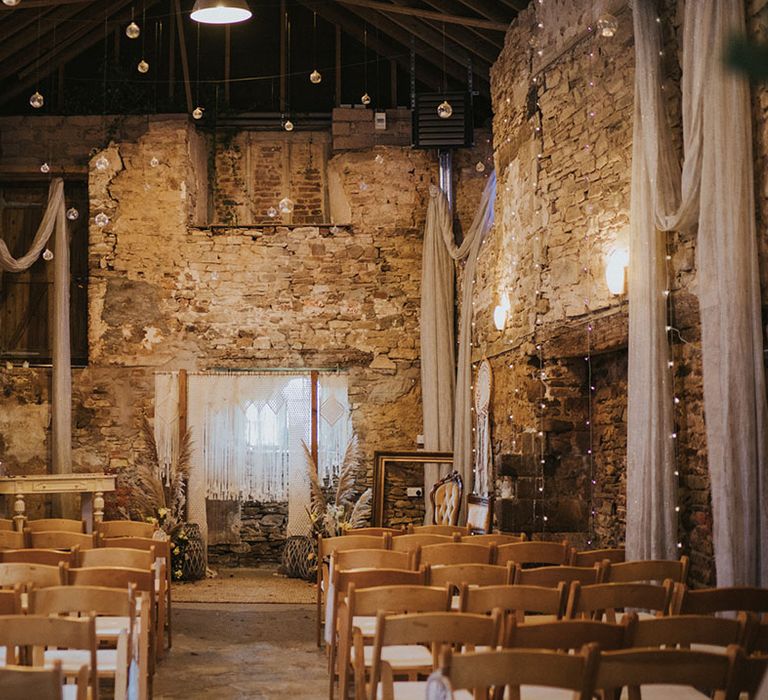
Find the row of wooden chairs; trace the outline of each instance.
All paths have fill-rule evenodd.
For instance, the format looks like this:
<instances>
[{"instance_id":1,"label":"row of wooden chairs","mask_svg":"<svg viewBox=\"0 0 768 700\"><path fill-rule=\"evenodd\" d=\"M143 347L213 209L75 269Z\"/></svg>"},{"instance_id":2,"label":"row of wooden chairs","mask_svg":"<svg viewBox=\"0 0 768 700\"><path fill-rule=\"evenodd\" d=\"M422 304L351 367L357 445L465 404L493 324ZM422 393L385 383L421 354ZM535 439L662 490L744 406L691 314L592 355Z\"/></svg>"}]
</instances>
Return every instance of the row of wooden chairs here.
<instances>
[{"instance_id":1,"label":"row of wooden chairs","mask_svg":"<svg viewBox=\"0 0 768 700\"><path fill-rule=\"evenodd\" d=\"M156 529L153 524L139 521L114 520L112 521L100 521L95 524L95 533L105 537L152 537ZM34 532L47 531L56 531L78 533L87 533L87 527L85 521L65 518L43 518L24 521L24 529ZM16 531L14 520L9 519L0 519L0 532Z\"/></svg>"}]
</instances>

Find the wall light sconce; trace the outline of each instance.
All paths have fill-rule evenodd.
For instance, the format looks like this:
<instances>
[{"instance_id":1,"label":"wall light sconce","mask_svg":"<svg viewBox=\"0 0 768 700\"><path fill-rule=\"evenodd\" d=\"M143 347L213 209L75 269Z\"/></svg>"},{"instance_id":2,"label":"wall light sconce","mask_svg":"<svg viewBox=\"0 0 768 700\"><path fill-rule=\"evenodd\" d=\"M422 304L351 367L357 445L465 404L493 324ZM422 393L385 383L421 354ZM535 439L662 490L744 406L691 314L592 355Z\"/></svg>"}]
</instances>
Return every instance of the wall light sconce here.
<instances>
[{"instance_id":1,"label":"wall light sconce","mask_svg":"<svg viewBox=\"0 0 768 700\"><path fill-rule=\"evenodd\" d=\"M626 292L627 270L629 259L629 252L624 248L616 248L607 256L605 268L605 277L607 286L610 292L614 295L622 295Z\"/></svg>"},{"instance_id":2,"label":"wall light sconce","mask_svg":"<svg viewBox=\"0 0 768 700\"><path fill-rule=\"evenodd\" d=\"M499 331L503 331L506 325L507 318L510 310L510 303L508 293L503 293L501 296L500 303L494 308L493 317L495 328Z\"/></svg>"}]
</instances>

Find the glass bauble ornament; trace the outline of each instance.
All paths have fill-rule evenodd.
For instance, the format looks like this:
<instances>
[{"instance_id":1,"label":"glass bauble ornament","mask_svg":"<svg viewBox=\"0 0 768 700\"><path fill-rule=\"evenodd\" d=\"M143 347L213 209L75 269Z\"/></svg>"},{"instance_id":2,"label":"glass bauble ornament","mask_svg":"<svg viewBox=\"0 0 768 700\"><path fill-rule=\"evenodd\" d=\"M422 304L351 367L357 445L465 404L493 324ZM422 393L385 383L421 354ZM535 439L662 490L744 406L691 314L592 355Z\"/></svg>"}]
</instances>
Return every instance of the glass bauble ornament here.
<instances>
[{"instance_id":1,"label":"glass bauble ornament","mask_svg":"<svg viewBox=\"0 0 768 700\"><path fill-rule=\"evenodd\" d=\"M97 214L94 220L98 227L102 227L106 226L109 222L109 217L105 213L101 212Z\"/></svg>"},{"instance_id":2,"label":"glass bauble ornament","mask_svg":"<svg viewBox=\"0 0 768 700\"><path fill-rule=\"evenodd\" d=\"M2 0L4 5L8 6L9 7L15 7L19 5L20 4L20 0Z\"/></svg>"},{"instance_id":3,"label":"glass bauble ornament","mask_svg":"<svg viewBox=\"0 0 768 700\"><path fill-rule=\"evenodd\" d=\"M52 251L50 249L46 248L42 254L42 258L47 261L49 261L53 259L54 255Z\"/></svg>"},{"instance_id":4,"label":"glass bauble ornament","mask_svg":"<svg viewBox=\"0 0 768 700\"><path fill-rule=\"evenodd\" d=\"M287 197L280 200L278 204L279 211L283 214L289 214L293 212L294 208L294 202L289 198Z\"/></svg>"},{"instance_id":5,"label":"glass bauble ornament","mask_svg":"<svg viewBox=\"0 0 768 700\"><path fill-rule=\"evenodd\" d=\"M270 207L266 212L269 218L275 218L278 214L278 210L274 207Z\"/></svg>"},{"instance_id":6,"label":"glass bauble ornament","mask_svg":"<svg viewBox=\"0 0 768 700\"><path fill-rule=\"evenodd\" d=\"M193 110L192 115L195 120L199 120L203 118L204 108L200 107L197 107Z\"/></svg>"},{"instance_id":7,"label":"glass bauble ornament","mask_svg":"<svg viewBox=\"0 0 768 700\"><path fill-rule=\"evenodd\" d=\"M599 36L607 38L612 38L616 33L618 29L618 19L613 15L608 13L604 13L597 19L597 29Z\"/></svg>"},{"instance_id":8,"label":"glass bauble ornament","mask_svg":"<svg viewBox=\"0 0 768 700\"><path fill-rule=\"evenodd\" d=\"M370 95L366 92L362 95L361 100L362 104L367 106L371 103L371 99Z\"/></svg>"},{"instance_id":9,"label":"glass bauble ornament","mask_svg":"<svg viewBox=\"0 0 768 700\"><path fill-rule=\"evenodd\" d=\"M160 163L159 159L158 158L153 156L150 161L150 166L153 168L157 168Z\"/></svg>"},{"instance_id":10,"label":"glass bauble ornament","mask_svg":"<svg viewBox=\"0 0 768 700\"><path fill-rule=\"evenodd\" d=\"M138 72L145 74L149 71L149 64L143 59L138 63L137 68Z\"/></svg>"},{"instance_id":11,"label":"glass bauble ornament","mask_svg":"<svg viewBox=\"0 0 768 700\"><path fill-rule=\"evenodd\" d=\"M315 69L310 74L309 78L311 83L315 84L319 84L322 80L322 76L320 72L319 71Z\"/></svg>"},{"instance_id":12,"label":"glass bauble ornament","mask_svg":"<svg viewBox=\"0 0 768 700\"><path fill-rule=\"evenodd\" d=\"M45 174L49 173L50 171L50 166L47 162L43 162L40 167L40 171Z\"/></svg>"},{"instance_id":13,"label":"glass bauble ornament","mask_svg":"<svg viewBox=\"0 0 768 700\"><path fill-rule=\"evenodd\" d=\"M485 164L481 161L476 162L475 170L479 173L480 173L484 172L486 168Z\"/></svg>"},{"instance_id":14,"label":"glass bauble ornament","mask_svg":"<svg viewBox=\"0 0 768 700\"><path fill-rule=\"evenodd\" d=\"M133 21L126 27L125 33L129 39L137 39L140 35L141 31L139 26Z\"/></svg>"},{"instance_id":15,"label":"glass bauble ornament","mask_svg":"<svg viewBox=\"0 0 768 700\"><path fill-rule=\"evenodd\" d=\"M108 159L102 154L95 162L95 166L97 170L101 171L105 171L109 165Z\"/></svg>"},{"instance_id":16,"label":"glass bauble ornament","mask_svg":"<svg viewBox=\"0 0 768 700\"><path fill-rule=\"evenodd\" d=\"M283 125L284 130L288 132L289 132L293 131L295 127L294 126L293 122L290 120L286 120Z\"/></svg>"},{"instance_id":17,"label":"glass bauble ornament","mask_svg":"<svg viewBox=\"0 0 768 700\"><path fill-rule=\"evenodd\" d=\"M443 119L447 119L451 117L453 113L453 108L447 100L444 100L437 108L437 113L439 117Z\"/></svg>"},{"instance_id":18,"label":"glass bauble ornament","mask_svg":"<svg viewBox=\"0 0 768 700\"><path fill-rule=\"evenodd\" d=\"M72 207L67 210L66 215L67 219L71 221L76 221L79 217L79 212L76 208Z\"/></svg>"},{"instance_id":19,"label":"glass bauble ornament","mask_svg":"<svg viewBox=\"0 0 768 700\"><path fill-rule=\"evenodd\" d=\"M29 97L29 103L33 108L38 109L42 108L44 104L44 99L43 95L38 92L40 91L36 91Z\"/></svg>"}]
</instances>

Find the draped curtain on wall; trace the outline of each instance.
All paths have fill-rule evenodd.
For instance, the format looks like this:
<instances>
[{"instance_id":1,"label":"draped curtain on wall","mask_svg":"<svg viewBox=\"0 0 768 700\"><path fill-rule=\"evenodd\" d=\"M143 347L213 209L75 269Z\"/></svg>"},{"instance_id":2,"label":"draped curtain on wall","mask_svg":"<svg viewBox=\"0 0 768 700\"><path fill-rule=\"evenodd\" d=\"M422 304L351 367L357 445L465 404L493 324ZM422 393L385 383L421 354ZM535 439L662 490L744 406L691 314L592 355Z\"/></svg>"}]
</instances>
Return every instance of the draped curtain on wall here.
<instances>
[{"instance_id":1,"label":"draped curtain on wall","mask_svg":"<svg viewBox=\"0 0 768 700\"><path fill-rule=\"evenodd\" d=\"M681 174L664 110L660 74L661 33L652 2L634 3L636 74L629 289L630 301L627 548L631 558L673 557L676 553L676 532L672 402L665 315L664 232L698 225L697 252L707 443L713 507L715 556L719 585L768 585L768 490L765 467L766 405L754 206L749 89L743 78L727 73L722 63L723 48L732 35L746 31L743 0L700 0L686 3L683 34L682 97L684 163Z\"/></svg>"},{"instance_id":2,"label":"draped curtain on wall","mask_svg":"<svg viewBox=\"0 0 768 700\"><path fill-rule=\"evenodd\" d=\"M62 178L53 178L49 188L48 203L29 250L22 257L14 258L4 241L0 240L0 270L16 273L25 271L37 261L55 230L54 255L53 374L52 419L52 460L54 473L72 473L71 448L71 383L70 310L70 281L69 244L65 210L64 184Z\"/></svg>"},{"instance_id":3,"label":"draped curtain on wall","mask_svg":"<svg viewBox=\"0 0 768 700\"><path fill-rule=\"evenodd\" d=\"M496 174L491 172L473 221L460 246L455 244L451 210L445 194L436 188L432 190L425 224L421 301L421 370L425 449L430 450L448 450L452 445L455 467L461 474L465 485L465 496L472 490L474 462L472 452L471 382L472 304L477 260L480 248L493 223L496 188ZM465 260L459 327L459 346L454 378L454 269L450 259L457 262ZM428 493L440 474L436 465L431 465L425 472L425 496L427 500L427 518L431 517Z\"/></svg>"}]
</instances>

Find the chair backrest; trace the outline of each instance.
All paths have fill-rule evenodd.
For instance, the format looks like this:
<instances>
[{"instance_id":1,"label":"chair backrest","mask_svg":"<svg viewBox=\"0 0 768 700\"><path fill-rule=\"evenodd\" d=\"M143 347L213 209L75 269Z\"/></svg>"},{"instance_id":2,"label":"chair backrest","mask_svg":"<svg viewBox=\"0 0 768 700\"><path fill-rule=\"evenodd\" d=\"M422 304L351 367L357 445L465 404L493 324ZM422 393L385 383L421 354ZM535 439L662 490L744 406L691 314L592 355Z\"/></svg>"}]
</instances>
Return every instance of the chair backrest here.
<instances>
[{"instance_id":1,"label":"chair backrest","mask_svg":"<svg viewBox=\"0 0 768 700\"><path fill-rule=\"evenodd\" d=\"M569 548L566 541L558 542L528 541L498 546L496 564L506 564L509 560L521 564L552 565L563 565L567 563L569 556Z\"/></svg>"},{"instance_id":2,"label":"chair backrest","mask_svg":"<svg viewBox=\"0 0 768 700\"><path fill-rule=\"evenodd\" d=\"M7 550L0 552L0 563L30 563L41 564L51 566L58 566L59 562L64 562L71 566L76 566L78 559L79 547L75 546L71 551L66 551L55 549L37 549L27 548L15 550Z\"/></svg>"},{"instance_id":3,"label":"chair backrest","mask_svg":"<svg viewBox=\"0 0 768 700\"><path fill-rule=\"evenodd\" d=\"M14 525L14 521L11 519L0 518L0 531L12 531L15 529Z\"/></svg>"},{"instance_id":4,"label":"chair backrest","mask_svg":"<svg viewBox=\"0 0 768 700\"><path fill-rule=\"evenodd\" d=\"M480 564L491 564L494 560L496 547L492 543L488 545L453 542L421 546L419 564L432 566L436 565L463 564L475 563Z\"/></svg>"},{"instance_id":5,"label":"chair backrest","mask_svg":"<svg viewBox=\"0 0 768 700\"><path fill-rule=\"evenodd\" d=\"M414 552L404 552L381 549L357 549L355 550L340 550L333 553L333 564L342 570L366 568L416 569Z\"/></svg>"},{"instance_id":6,"label":"chair backrest","mask_svg":"<svg viewBox=\"0 0 768 700\"><path fill-rule=\"evenodd\" d=\"M640 687L647 685L693 686L698 690L727 691L732 671L739 656L739 647L729 647L727 654L708 653L702 651L678 649L633 649L601 652L595 687L599 689L612 690L627 686ZM726 698L736 698L732 693L727 693Z\"/></svg>"},{"instance_id":7,"label":"chair backrest","mask_svg":"<svg viewBox=\"0 0 768 700\"><path fill-rule=\"evenodd\" d=\"M331 575L333 584L338 594L346 591L351 583L358 589L384 586L407 585L426 585L426 570L423 568L417 571L411 570L389 569L364 569L342 570L335 567Z\"/></svg>"},{"instance_id":8,"label":"chair backrest","mask_svg":"<svg viewBox=\"0 0 768 700\"><path fill-rule=\"evenodd\" d=\"M318 559L322 561L336 551L359 549L388 549L391 538L386 532L384 535L377 536L369 535L345 535L334 537L326 538L322 536L318 538Z\"/></svg>"},{"instance_id":9,"label":"chair backrest","mask_svg":"<svg viewBox=\"0 0 768 700\"><path fill-rule=\"evenodd\" d=\"M505 567L487 564L480 564L471 563L467 564L437 565L428 568L427 578L430 585L437 586L451 585L458 588L463 585L474 586L493 586L504 585L508 582L507 578L508 572Z\"/></svg>"},{"instance_id":10,"label":"chair backrest","mask_svg":"<svg viewBox=\"0 0 768 700\"><path fill-rule=\"evenodd\" d=\"M524 569L518 562L511 566L512 562L508 562L511 570L510 579L516 585L555 586L562 581L568 584L576 581L586 585L599 583L602 579L603 573L603 565L599 563L589 567L565 566L567 565L539 567L531 569Z\"/></svg>"},{"instance_id":11,"label":"chair backrest","mask_svg":"<svg viewBox=\"0 0 768 700\"><path fill-rule=\"evenodd\" d=\"M481 496L472 494L467 497L467 511L466 518L467 526L471 533L480 534L490 533L492 528L494 496Z\"/></svg>"},{"instance_id":12,"label":"chair backrest","mask_svg":"<svg viewBox=\"0 0 768 700\"><path fill-rule=\"evenodd\" d=\"M392 539L391 548L395 551L413 551L420 547L437 544L450 543L455 541L453 536L437 534L424 533L422 534L407 534Z\"/></svg>"},{"instance_id":13,"label":"chair backrest","mask_svg":"<svg viewBox=\"0 0 768 700\"><path fill-rule=\"evenodd\" d=\"M98 675L96 648L96 636L95 619L91 617L74 618L54 617L39 615L0 616L0 646L13 650L20 647L32 647L32 665L37 666L42 665L42 655L45 647L53 647L85 651L89 652L89 664L91 697L98 698Z\"/></svg>"},{"instance_id":14,"label":"chair backrest","mask_svg":"<svg viewBox=\"0 0 768 700\"><path fill-rule=\"evenodd\" d=\"M11 549L20 549L25 547L25 538L22 532L6 530L0 530L0 550Z\"/></svg>"},{"instance_id":15,"label":"chair backrest","mask_svg":"<svg viewBox=\"0 0 768 700\"><path fill-rule=\"evenodd\" d=\"M347 605L352 616L376 616L380 611L389 614L398 614L424 612L450 611L451 605L451 596L447 587L401 585L391 586L382 586L358 589L353 582L347 589Z\"/></svg>"},{"instance_id":16,"label":"chair backrest","mask_svg":"<svg viewBox=\"0 0 768 700\"><path fill-rule=\"evenodd\" d=\"M620 624L613 624L590 620L564 620L532 624L519 624L512 618L507 625L505 645L512 648L536 648L556 650L577 650L588 644L598 644L601 650L621 649L626 647L627 626Z\"/></svg>"},{"instance_id":17,"label":"chair backrest","mask_svg":"<svg viewBox=\"0 0 768 700\"><path fill-rule=\"evenodd\" d=\"M460 536L468 536L470 533L470 528L463 526L444 524L438 524L436 525L427 525L411 526L406 534L433 534L444 535L449 537Z\"/></svg>"},{"instance_id":18,"label":"chair backrest","mask_svg":"<svg viewBox=\"0 0 768 700\"><path fill-rule=\"evenodd\" d=\"M576 566L591 566L597 563L607 560L613 563L620 563L625 561L625 548L610 548L591 550L577 551L575 547L571 549L569 564Z\"/></svg>"},{"instance_id":19,"label":"chair backrest","mask_svg":"<svg viewBox=\"0 0 768 700\"><path fill-rule=\"evenodd\" d=\"M135 612L135 586L129 586L123 589L109 587L66 585L31 590L29 594L29 613L37 615L59 615L73 613L87 614L92 613L99 615L132 617Z\"/></svg>"},{"instance_id":20,"label":"chair backrest","mask_svg":"<svg viewBox=\"0 0 768 700\"><path fill-rule=\"evenodd\" d=\"M123 520L112 520L108 521L102 521L96 524L96 532L102 537L135 537L152 538L157 527L151 523L139 521Z\"/></svg>"},{"instance_id":21,"label":"chair backrest","mask_svg":"<svg viewBox=\"0 0 768 700\"><path fill-rule=\"evenodd\" d=\"M721 618L708 615L675 615L649 619L638 620L634 613L629 613L627 621L628 631L627 644L634 647L679 646L687 647L693 644L721 647L725 648L732 644L743 645L747 642L750 629L750 619L746 613L741 612L736 619Z\"/></svg>"},{"instance_id":22,"label":"chair backrest","mask_svg":"<svg viewBox=\"0 0 768 700\"><path fill-rule=\"evenodd\" d=\"M150 569L155 561L155 552L153 547L146 551L130 548L109 547L86 550L80 553L79 567L117 567L141 569Z\"/></svg>"},{"instance_id":23,"label":"chair backrest","mask_svg":"<svg viewBox=\"0 0 768 700\"><path fill-rule=\"evenodd\" d=\"M652 611L659 615L666 615L669 611L672 594L672 582L668 580L662 585L643 583L604 583L593 585L585 585L575 582L571 585L565 617L572 618L583 616L601 620L605 613L611 618L617 609L633 608Z\"/></svg>"},{"instance_id":24,"label":"chair backrest","mask_svg":"<svg viewBox=\"0 0 768 700\"><path fill-rule=\"evenodd\" d=\"M155 571L122 567L88 567L68 569L66 573L66 585L87 586L127 589L131 584L135 584L137 591L154 594L155 586Z\"/></svg>"},{"instance_id":25,"label":"chair backrest","mask_svg":"<svg viewBox=\"0 0 768 700\"><path fill-rule=\"evenodd\" d=\"M45 518L43 519L28 520L25 525L25 529L31 532L52 531L78 533L86 533L84 521L71 519L57 518Z\"/></svg>"},{"instance_id":26,"label":"chair backrest","mask_svg":"<svg viewBox=\"0 0 768 700\"><path fill-rule=\"evenodd\" d=\"M362 528L356 528L348 529L343 532L343 536L355 536L359 535L370 536L376 536L380 537L386 534L388 534L394 537L404 534L408 531L404 528L374 527L364 527Z\"/></svg>"},{"instance_id":27,"label":"chair backrest","mask_svg":"<svg viewBox=\"0 0 768 700\"><path fill-rule=\"evenodd\" d=\"M70 531L33 531L25 530L28 546L32 548L65 549L71 549L78 546L80 550L93 549L96 545L96 540L95 535Z\"/></svg>"},{"instance_id":28,"label":"chair backrest","mask_svg":"<svg viewBox=\"0 0 768 700\"><path fill-rule=\"evenodd\" d=\"M599 653L595 645L588 645L577 654L568 654L547 650L507 649L490 652L455 654L450 650L444 651L441 664L441 673L453 691L462 690L472 691L475 698L493 697L489 692L491 688L496 689L498 696L502 696L501 688L507 688L508 697L516 697L521 685L572 690L577 700L592 700ZM439 682L437 678L431 677L428 683ZM427 697L441 697L436 693Z\"/></svg>"},{"instance_id":29,"label":"chair backrest","mask_svg":"<svg viewBox=\"0 0 768 700\"><path fill-rule=\"evenodd\" d=\"M453 471L434 484L430 491L430 501L432 508L433 522L438 525L457 525L459 519L461 504L463 496L463 481L461 476L457 471Z\"/></svg>"},{"instance_id":30,"label":"chair backrest","mask_svg":"<svg viewBox=\"0 0 768 700\"><path fill-rule=\"evenodd\" d=\"M682 556L679 561L671 560L639 560L620 563L608 563L604 581L612 583L648 581L662 582L670 578L673 582L686 583L689 564L688 556Z\"/></svg>"},{"instance_id":31,"label":"chair backrest","mask_svg":"<svg viewBox=\"0 0 768 700\"><path fill-rule=\"evenodd\" d=\"M764 614L768 613L768 589L751 587L730 587L690 590L683 584L677 583L673 597L673 614L712 614L720 612L735 612L744 611Z\"/></svg>"},{"instance_id":32,"label":"chair backrest","mask_svg":"<svg viewBox=\"0 0 768 700\"><path fill-rule=\"evenodd\" d=\"M40 668L24 666L12 666L0 667L0 697L4 700L62 700L64 677L60 661L56 660L51 668ZM86 697L78 695L77 700L83 699Z\"/></svg>"},{"instance_id":33,"label":"chair backrest","mask_svg":"<svg viewBox=\"0 0 768 700\"><path fill-rule=\"evenodd\" d=\"M492 533L488 534L471 534L462 538L460 542L474 544L487 544L494 543L497 547L502 545L523 542L528 539L524 532L518 535L497 533Z\"/></svg>"},{"instance_id":34,"label":"chair backrest","mask_svg":"<svg viewBox=\"0 0 768 700\"><path fill-rule=\"evenodd\" d=\"M22 563L1 563L0 568L0 588L6 588L18 585L25 587L29 586L40 587L57 586L62 583L61 579L64 571L66 571L66 563L56 566Z\"/></svg>"},{"instance_id":35,"label":"chair backrest","mask_svg":"<svg viewBox=\"0 0 768 700\"><path fill-rule=\"evenodd\" d=\"M561 618L565 608L567 587L563 582L555 587L545 587L518 585L490 586L477 588L462 587L459 606L461 611L482 614L486 614L497 608L507 612L514 612L519 623L524 621L526 612L551 615Z\"/></svg>"},{"instance_id":36,"label":"chair backrest","mask_svg":"<svg viewBox=\"0 0 768 700\"><path fill-rule=\"evenodd\" d=\"M0 615L8 615L19 614L22 612L21 599L21 587L17 585L12 588L4 589L0 589Z\"/></svg>"},{"instance_id":37,"label":"chair backrest","mask_svg":"<svg viewBox=\"0 0 768 700\"><path fill-rule=\"evenodd\" d=\"M740 693L739 698L744 697L740 694L745 692L750 699L763 700L768 696L768 656L763 655L747 657L742 655L737 662L737 669L733 679L733 693Z\"/></svg>"}]
</instances>

